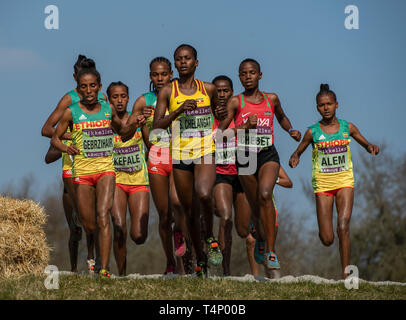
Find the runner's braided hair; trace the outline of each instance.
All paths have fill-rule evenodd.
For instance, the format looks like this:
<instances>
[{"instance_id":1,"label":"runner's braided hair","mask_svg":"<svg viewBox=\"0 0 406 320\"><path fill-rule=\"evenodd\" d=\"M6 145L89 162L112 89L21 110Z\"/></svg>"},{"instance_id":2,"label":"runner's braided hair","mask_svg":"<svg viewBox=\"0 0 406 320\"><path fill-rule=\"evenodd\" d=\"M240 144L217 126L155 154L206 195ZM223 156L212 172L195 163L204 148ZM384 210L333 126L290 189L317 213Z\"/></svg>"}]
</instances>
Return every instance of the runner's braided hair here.
<instances>
[{"instance_id":1,"label":"runner's braided hair","mask_svg":"<svg viewBox=\"0 0 406 320\"><path fill-rule=\"evenodd\" d=\"M324 95L332 95L335 101L337 101L336 96L336 94L331 90L330 89L328 84L320 84L320 90L316 97L316 102L318 103L319 96L320 97Z\"/></svg>"},{"instance_id":2,"label":"runner's braided hair","mask_svg":"<svg viewBox=\"0 0 406 320\"><path fill-rule=\"evenodd\" d=\"M166 58L162 56L161 56L154 58L150 63L149 67L151 72L152 68L152 65L157 62L158 63L166 63L168 66L170 71L172 71L172 66L170 61ZM150 91L155 91L156 88L154 87L153 82L154 81L150 81L150 85L149 87Z\"/></svg>"},{"instance_id":3,"label":"runner's braided hair","mask_svg":"<svg viewBox=\"0 0 406 320\"><path fill-rule=\"evenodd\" d=\"M88 58L84 55L79 54L76 62L74 65L74 71L76 75L77 75L80 69L83 68L96 68L95 60Z\"/></svg>"},{"instance_id":4,"label":"runner's braided hair","mask_svg":"<svg viewBox=\"0 0 406 320\"><path fill-rule=\"evenodd\" d=\"M109 101L111 97L111 89L116 86L122 86L126 89L127 93L128 96L129 94L129 89L127 85L120 81L116 81L118 82L114 82L110 83L110 84L107 89L107 94Z\"/></svg>"}]
</instances>

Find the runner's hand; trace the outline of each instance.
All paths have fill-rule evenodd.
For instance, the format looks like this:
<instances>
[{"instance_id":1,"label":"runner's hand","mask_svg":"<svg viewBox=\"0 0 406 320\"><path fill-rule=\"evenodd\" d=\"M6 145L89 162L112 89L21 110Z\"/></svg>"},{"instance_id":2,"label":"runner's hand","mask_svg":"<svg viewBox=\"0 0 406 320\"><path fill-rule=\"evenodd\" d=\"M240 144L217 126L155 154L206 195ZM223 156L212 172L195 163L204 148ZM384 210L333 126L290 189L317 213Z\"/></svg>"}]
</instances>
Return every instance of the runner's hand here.
<instances>
[{"instance_id":1,"label":"runner's hand","mask_svg":"<svg viewBox=\"0 0 406 320\"><path fill-rule=\"evenodd\" d=\"M197 103L195 99L187 99L181 106L182 112L185 111L191 111L196 109L197 107Z\"/></svg>"},{"instance_id":2,"label":"runner's hand","mask_svg":"<svg viewBox=\"0 0 406 320\"><path fill-rule=\"evenodd\" d=\"M227 113L227 108L224 106L216 106L215 111L215 118L220 121L225 119L227 117L228 111Z\"/></svg>"},{"instance_id":3,"label":"runner's hand","mask_svg":"<svg viewBox=\"0 0 406 320\"><path fill-rule=\"evenodd\" d=\"M66 151L67 154L70 155L78 155L80 154L80 150L75 146L73 145L69 145L71 146L67 146Z\"/></svg>"},{"instance_id":4,"label":"runner's hand","mask_svg":"<svg viewBox=\"0 0 406 320\"><path fill-rule=\"evenodd\" d=\"M291 168L295 168L299 163L300 162L300 158L295 153L293 154L292 155L289 160L289 165Z\"/></svg>"},{"instance_id":5,"label":"runner's hand","mask_svg":"<svg viewBox=\"0 0 406 320\"><path fill-rule=\"evenodd\" d=\"M300 131L296 130L293 130L289 132L289 134L294 140L299 141L300 141L301 137L301 135Z\"/></svg>"},{"instance_id":6,"label":"runner's hand","mask_svg":"<svg viewBox=\"0 0 406 320\"><path fill-rule=\"evenodd\" d=\"M373 155L377 155L379 152L379 147L376 145L369 144L367 147L367 151Z\"/></svg>"},{"instance_id":7,"label":"runner's hand","mask_svg":"<svg viewBox=\"0 0 406 320\"><path fill-rule=\"evenodd\" d=\"M251 114L248 118L247 122L244 124L243 128L246 129L252 129L256 128L257 123L257 119L258 119L256 114L252 115Z\"/></svg>"},{"instance_id":8,"label":"runner's hand","mask_svg":"<svg viewBox=\"0 0 406 320\"><path fill-rule=\"evenodd\" d=\"M146 122L145 116L142 114L143 115L139 115L136 117L137 121L137 127L142 127Z\"/></svg>"},{"instance_id":9,"label":"runner's hand","mask_svg":"<svg viewBox=\"0 0 406 320\"><path fill-rule=\"evenodd\" d=\"M143 108L143 114L145 118L147 118L151 116L153 111L153 106L147 106Z\"/></svg>"}]
</instances>

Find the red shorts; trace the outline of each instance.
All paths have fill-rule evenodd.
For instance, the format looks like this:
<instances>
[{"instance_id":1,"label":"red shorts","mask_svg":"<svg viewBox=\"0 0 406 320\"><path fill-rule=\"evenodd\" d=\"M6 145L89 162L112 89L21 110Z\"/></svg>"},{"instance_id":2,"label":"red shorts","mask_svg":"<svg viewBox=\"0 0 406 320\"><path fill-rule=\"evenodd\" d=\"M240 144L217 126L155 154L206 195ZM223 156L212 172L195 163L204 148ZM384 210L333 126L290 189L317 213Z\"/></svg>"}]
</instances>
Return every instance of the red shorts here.
<instances>
[{"instance_id":1,"label":"red shorts","mask_svg":"<svg viewBox=\"0 0 406 320\"><path fill-rule=\"evenodd\" d=\"M64 170L62 176L62 178L72 178L72 170Z\"/></svg>"},{"instance_id":2,"label":"red shorts","mask_svg":"<svg viewBox=\"0 0 406 320\"><path fill-rule=\"evenodd\" d=\"M343 188L333 189L335 190L330 190L322 192L319 192L315 194L318 195L325 195L332 196L332 197L336 196L337 192L342 189L347 188L354 188L352 187L341 187Z\"/></svg>"},{"instance_id":3,"label":"red shorts","mask_svg":"<svg viewBox=\"0 0 406 320\"><path fill-rule=\"evenodd\" d=\"M161 148L154 146L152 146L149 152L148 171L151 174L158 174L166 176L170 175L172 171L172 158L170 153L169 148Z\"/></svg>"},{"instance_id":4,"label":"red shorts","mask_svg":"<svg viewBox=\"0 0 406 320\"><path fill-rule=\"evenodd\" d=\"M73 180L74 183L79 184L90 185L95 186L101 177L105 176L106 175L110 175L116 177L115 172L111 171L107 171L109 172L105 172L88 175L85 176L75 177Z\"/></svg>"},{"instance_id":5,"label":"red shorts","mask_svg":"<svg viewBox=\"0 0 406 320\"><path fill-rule=\"evenodd\" d=\"M122 190L129 196L132 194L142 191L145 191L149 193L149 189L147 185L130 185L120 184L116 184L116 187L120 188Z\"/></svg>"}]
</instances>

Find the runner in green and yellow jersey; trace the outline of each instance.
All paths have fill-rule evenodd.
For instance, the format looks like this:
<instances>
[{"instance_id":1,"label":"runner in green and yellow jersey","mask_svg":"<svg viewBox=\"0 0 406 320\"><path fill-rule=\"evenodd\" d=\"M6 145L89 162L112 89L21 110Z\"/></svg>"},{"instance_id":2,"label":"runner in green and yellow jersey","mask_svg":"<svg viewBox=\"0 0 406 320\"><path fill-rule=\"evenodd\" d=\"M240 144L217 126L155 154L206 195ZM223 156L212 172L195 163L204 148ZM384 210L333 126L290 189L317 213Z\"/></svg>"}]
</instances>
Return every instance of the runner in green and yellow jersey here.
<instances>
[{"instance_id":1,"label":"runner in green and yellow jersey","mask_svg":"<svg viewBox=\"0 0 406 320\"><path fill-rule=\"evenodd\" d=\"M352 212L354 195L354 183L353 168L349 144L352 137L372 155L378 155L379 147L368 142L363 136L355 125L344 120L339 119L335 116L338 105L335 93L329 89L328 84L321 84L319 92L316 97L317 109L322 117L320 121L309 127L297 149L290 157L289 164L294 169L299 163L301 155L311 143L313 148L312 157L312 184L315 195L319 234L322 243L326 246L330 246L334 240L333 222L332 224L334 197L335 197L338 216L337 230L339 239L339 246L342 270L342 277L346 278L348 274L345 270L350 261L350 221Z\"/></svg>"},{"instance_id":2,"label":"runner in green and yellow jersey","mask_svg":"<svg viewBox=\"0 0 406 320\"><path fill-rule=\"evenodd\" d=\"M145 242L148 233L149 203L149 181L145 155L143 135L139 127L130 140L123 142L121 138L118 134L114 134L114 150L113 154L114 166L116 173L116 181L112 211L112 218L114 234L113 245L113 249L117 265L119 276L126 276L126 250L127 227L126 221L127 205L128 205L131 219L130 234L131 238L138 246ZM118 117L123 125L126 123L130 116L127 107L129 100L129 87L120 81L110 84L107 90L108 100L116 111Z\"/></svg>"},{"instance_id":3,"label":"runner in green and yellow jersey","mask_svg":"<svg viewBox=\"0 0 406 320\"><path fill-rule=\"evenodd\" d=\"M132 114L124 126L116 112L105 100L98 100L98 93L102 87L100 73L94 68L80 70L77 77L79 86L79 91L83 97L81 101L70 106L64 113L52 137L51 143L56 148L73 156L73 178L76 185L77 199L81 222L87 234L93 234L98 226L99 231L98 239L100 248L101 264L100 276L111 277L108 267L111 246L110 215L112 207L115 187L115 173L113 163L113 143L114 135L112 128L126 141L132 138L137 128L142 126L145 122L144 116L139 114ZM72 145L66 146L61 140L69 126L72 133Z\"/></svg>"},{"instance_id":4,"label":"runner in green and yellow jersey","mask_svg":"<svg viewBox=\"0 0 406 320\"><path fill-rule=\"evenodd\" d=\"M69 253L71 265L71 271L77 272L77 262L79 242L82 236L82 228L78 216L78 212L76 200L76 195L72 177L72 164L71 157L65 153L60 152L51 146L46 155L46 163L50 163L55 161L62 157L62 177L64 185L63 198L63 207L70 231L69 244ZM80 101L82 97L76 87L64 95L54 110L48 118L43 126L42 131L43 136L51 138L55 131L54 127L58 122L67 108L71 105ZM95 261L94 251L96 244L96 260L98 260L98 253L97 242L94 241L94 235L87 235L87 261L89 272L93 272ZM77 74L83 68L95 67L95 62L83 55L79 55L74 67L74 71L73 78L77 84ZM68 129L64 136L63 144L69 145L72 143L70 130ZM97 98L107 100L103 93L99 92Z\"/></svg>"}]
</instances>

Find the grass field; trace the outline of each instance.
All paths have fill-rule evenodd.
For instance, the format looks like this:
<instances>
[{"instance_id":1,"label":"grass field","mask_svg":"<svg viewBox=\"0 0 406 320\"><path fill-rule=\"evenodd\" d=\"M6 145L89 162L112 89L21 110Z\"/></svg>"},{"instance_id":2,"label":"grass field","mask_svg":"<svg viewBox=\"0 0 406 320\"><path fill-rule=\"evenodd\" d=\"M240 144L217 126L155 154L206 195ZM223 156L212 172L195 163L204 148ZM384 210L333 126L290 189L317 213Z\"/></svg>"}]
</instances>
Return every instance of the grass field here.
<instances>
[{"instance_id":1,"label":"grass field","mask_svg":"<svg viewBox=\"0 0 406 320\"><path fill-rule=\"evenodd\" d=\"M130 279L126 278L110 279L94 278L83 275L61 275L59 279L59 289L53 290L46 289L44 285L45 276L27 276L11 279L0 279L0 300L103 300L126 300L130 299L141 300L258 300L288 299L313 300L406 300L406 286L394 285L384 285L380 286L359 282L359 289L346 290L344 283L332 284L316 284L311 282L291 283L259 282L244 282L226 279L199 279L187 277L179 277L172 279Z\"/></svg>"}]
</instances>

